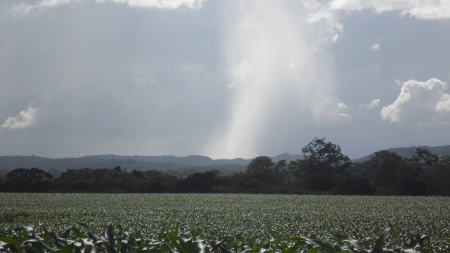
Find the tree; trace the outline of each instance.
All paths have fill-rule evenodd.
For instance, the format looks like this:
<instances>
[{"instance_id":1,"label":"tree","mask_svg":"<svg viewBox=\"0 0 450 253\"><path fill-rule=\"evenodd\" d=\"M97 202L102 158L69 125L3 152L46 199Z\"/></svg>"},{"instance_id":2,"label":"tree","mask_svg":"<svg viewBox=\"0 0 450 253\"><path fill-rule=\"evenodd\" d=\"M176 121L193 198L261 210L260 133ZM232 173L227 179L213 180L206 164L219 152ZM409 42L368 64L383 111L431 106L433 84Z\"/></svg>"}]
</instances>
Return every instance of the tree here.
<instances>
[{"instance_id":1,"label":"tree","mask_svg":"<svg viewBox=\"0 0 450 253\"><path fill-rule=\"evenodd\" d=\"M23 168L19 168L12 171L7 174L7 178L15 178L13 177L20 178L29 180L33 180L52 179L53 175L40 169L35 168L27 169Z\"/></svg>"},{"instance_id":2,"label":"tree","mask_svg":"<svg viewBox=\"0 0 450 253\"><path fill-rule=\"evenodd\" d=\"M429 183L430 189L434 194L445 195L450 196L450 156L443 156L438 162L429 167L425 168L424 176Z\"/></svg>"},{"instance_id":3,"label":"tree","mask_svg":"<svg viewBox=\"0 0 450 253\"><path fill-rule=\"evenodd\" d=\"M271 158L266 156L261 156L252 160L247 167L247 173L254 174L261 173L270 168L274 167L275 165Z\"/></svg>"},{"instance_id":4,"label":"tree","mask_svg":"<svg viewBox=\"0 0 450 253\"><path fill-rule=\"evenodd\" d=\"M432 152L428 149L417 148L412 158L413 161L427 166L431 166L436 163L438 162L439 158L437 155L430 153Z\"/></svg>"},{"instance_id":5,"label":"tree","mask_svg":"<svg viewBox=\"0 0 450 253\"><path fill-rule=\"evenodd\" d=\"M132 175L137 178L141 179L145 179L145 176L143 171L137 170L132 170L131 175Z\"/></svg>"},{"instance_id":6,"label":"tree","mask_svg":"<svg viewBox=\"0 0 450 253\"><path fill-rule=\"evenodd\" d=\"M394 152L391 152L387 150L380 150L382 151L375 152L373 156L367 161L362 164L364 168L367 176L376 190L378 194L389 195L396 194L400 194L400 182L405 178L404 172L407 171L409 166L401 156Z\"/></svg>"},{"instance_id":7,"label":"tree","mask_svg":"<svg viewBox=\"0 0 450 253\"><path fill-rule=\"evenodd\" d=\"M285 170L287 165L286 163L286 159L285 161L284 159L279 161L275 164L275 168L278 170Z\"/></svg>"},{"instance_id":8,"label":"tree","mask_svg":"<svg viewBox=\"0 0 450 253\"><path fill-rule=\"evenodd\" d=\"M345 175L347 168L351 165L351 161L346 155L342 154L340 146L330 142L326 142L325 138L320 139L316 138L307 145L308 146L303 147L302 150L304 157L304 161L308 163L308 168L307 174L325 173L332 173L335 175Z\"/></svg>"},{"instance_id":9,"label":"tree","mask_svg":"<svg viewBox=\"0 0 450 253\"><path fill-rule=\"evenodd\" d=\"M60 173L61 172L57 169L55 168L52 168L48 169L48 172L53 175L54 178L58 177Z\"/></svg>"},{"instance_id":10,"label":"tree","mask_svg":"<svg viewBox=\"0 0 450 253\"><path fill-rule=\"evenodd\" d=\"M398 168L399 168L402 162L402 157L395 152L391 152L387 150L382 150L374 153L374 155L367 161L363 163L369 168L371 172L393 172Z\"/></svg>"},{"instance_id":11,"label":"tree","mask_svg":"<svg viewBox=\"0 0 450 253\"><path fill-rule=\"evenodd\" d=\"M213 186L217 183L218 179L218 171L214 170L203 172L200 173L198 172L188 176L188 177L179 181L177 186L177 191L181 192L198 193L205 193L212 192Z\"/></svg>"},{"instance_id":12,"label":"tree","mask_svg":"<svg viewBox=\"0 0 450 253\"><path fill-rule=\"evenodd\" d=\"M307 146L301 148L304 156L304 160L297 161L296 166L297 164L296 174L301 175L300 184L304 189L314 191L328 191L338 186L340 182L346 179L348 175L348 169L352 164L350 160L346 155L342 154L340 146L326 141L325 137L321 139L315 137Z\"/></svg>"},{"instance_id":13,"label":"tree","mask_svg":"<svg viewBox=\"0 0 450 253\"><path fill-rule=\"evenodd\" d=\"M320 139L316 138L306 146L302 148L302 151L305 159L311 161L315 163L326 163L335 166L341 165L350 162L350 159L346 156L342 154L340 146L330 142L326 142L325 138Z\"/></svg>"},{"instance_id":14,"label":"tree","mask_svg":"<svg viewBox=\"0 0 450 253\"><path fill-rule=\"evenodd\" d=\"M296 160L294 161L290 161L287 167L286 179L287 183L296 187L299 187L301 181L305 174L306 170L301 167L304 163L304 161L300 160Z\"/></svg>"},{"instance_id":15,"label":"tree","mask_svg":"<svg viewBox=\"0 0 450 253\"><path fill-rule=\"evenodd\" d=\"M11 170L6 168L2 168L4 169L0 169L0 178L6 178L6 176L10 171L11 173Z\"/></svg>"}]
</instances>

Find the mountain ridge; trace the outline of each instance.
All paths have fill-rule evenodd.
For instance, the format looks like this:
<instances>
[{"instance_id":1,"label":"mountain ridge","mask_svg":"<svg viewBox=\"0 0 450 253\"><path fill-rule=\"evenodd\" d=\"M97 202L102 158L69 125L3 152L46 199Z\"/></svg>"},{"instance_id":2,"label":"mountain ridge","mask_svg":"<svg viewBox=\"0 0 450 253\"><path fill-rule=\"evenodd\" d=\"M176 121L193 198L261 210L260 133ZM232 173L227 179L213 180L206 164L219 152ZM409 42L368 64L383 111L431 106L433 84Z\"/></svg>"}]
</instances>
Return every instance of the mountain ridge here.
<instances>
[{"instance_id":1,"label":"mountain ridge","mask_svg":"<svg viewBox=\"0 0 450 253\"><path fill-rule=\"evenodd\" d=\"M196 172L211 169L225 169L231 171L242 171L255 158L247 159L242 158L226 159L211 159L210 157L199 155L192 155L184 157L180 157L171 155L157 156L131 156L107 154L108 155L96 155L84 156L76 158L48 158L37 156L0 156L0 169L33 168L38 168L46 170L54 168L61 172L73 168L112 168L116 166L120 166L129 170L151 170L170 171L188 170ZM433 153L441 157L445 155L450 155L450 145L445 145L441 146L417 146L394 148L387 149L404 157L411 157L417 148L424 148L428 149ZM288 163L293 160L303 159L303 155L295 154L284 153L270 158L275 162L285 159ZM374 153L351 161L358 163L369 160Z\"/></svg>"},{"instance_id":2,"label":"mountain ridge","mask_svg":"<svg viewBox=\"0 0 450 253\"><path fill-rule=\"evenodd\" d=\"M179 157L171 155L155 156L130 156L107 154L109 155L97 155L85 156L83 157L92 158L111 159L122 160L131 159L140 162L180 163L190 164L196 166L221 165L247 165L255 158L246 159L242 158L226 159L213 159L209 157L200 155L191 155L184 157ZM303 155L295 154L284 153L270 158L275 162L277 162L284 159L288 162L299 159L303 159Z\"/></svg>"},{"instance_id":3,"label":"mountain ridge","mask_svg":"<svg viewBox=\"0 0 450 253\"><path fill-rule=\"evenodd\" d=\"M245 170L248 164L253 159L234 158L236 159L217 159L215 160L205 156L195 155L180 157L170 155L162 156L132 156L114 155L110 154L108 155L94 155L75 158L48 158L37 156L0 156L0 169L3 173L18 168L37 168L49 171L51 169L61 172L71 169L88 168L94 169L101 168L113 168L120 165L122 169L133 170L157 170L162 171L168 174L184 177L197 172L203 172L209 170L218 170L220 174L226 175ZM271 158L276 162L284 158L288 162L292 160L301 159L302 155L293 155L285 153Z\"/></svg>"},{"instance_id":4,"label":"mountain ridge","mask_svg":"<svg viewBox=\"0 0 450 253\"><path fill-rule=\"evenodd\" d=\"M431 153L438 155L439 157L440 158L444 156L450 156L450 145L444 145L440 146L418 146L402 147L386 149L391 152L395 152L402 157L411 158L415 152L417 148L428 149L429 149ZM357 159L352 160L352 162L359 163L369 160L375 153L375 152L371 154Z\"/></svg>"}]
</instances>

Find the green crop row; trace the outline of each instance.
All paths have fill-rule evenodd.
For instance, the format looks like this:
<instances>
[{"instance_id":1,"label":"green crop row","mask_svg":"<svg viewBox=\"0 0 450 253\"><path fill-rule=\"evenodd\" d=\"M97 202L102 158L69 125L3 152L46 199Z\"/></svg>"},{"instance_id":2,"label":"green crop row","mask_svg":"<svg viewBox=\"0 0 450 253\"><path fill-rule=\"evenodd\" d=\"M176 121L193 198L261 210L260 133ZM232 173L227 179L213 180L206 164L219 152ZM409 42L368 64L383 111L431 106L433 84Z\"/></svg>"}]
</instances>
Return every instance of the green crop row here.
<instances>
[{"instance_id":1,"label":"green crop row","mask_svg":"<svg viewBox=\"0 0 450 253\"><path fill-rule=\"evenodd\" d=\"M255 253L270 253L274 252L289 253L345 252L371 253L396 252L401 253L440 252L448 252L449 248L431 248L427 235L420 234L412 236L410 242L403 247L391 248L386 247L387 237L390 233L395 240L399 239L396 231L392 229L386 229L373 241L359 241L347 235L335 235L333 242L326 242L313 238L302 236L297 237L275 238L266 242L249 241L238 235L236 240L231 240L227 238L205 241L200 236L186 232L182 233L178 229L178 225L172 232L167 232L164 227L155 238L145 238L138 232L125 232L119 225L115 236L113 225L107 225L101 234L96 235L89 231L86 236L76 226L72 226L59 235L44 228L20 227L0 232L0 253L7 253L98 253L126 253L161 252L188 253L206 252L229 253L233 252L240 253L250 252ZM84 227L89 228L84 224L78 224Z\"/></svg>"},{"instance_id":2,"label":"green crop row","mask_svg":"<svg viewBox=\"0 0 450 253\"><path fill-rule=\"evenodd\" d=\"M58 234L63 234L65 228L77 223L84 223L87 227L78 227L83 235L90 231L100 231L104 225L111 222L125 231L139 232L149 238L156 238L164 227L169 231L174 231L177 223L180 231L189 231L194 235L207 241L228 239L231 243L239 243L237 235L249 242L254 242L258 245L276 238L299 236L318 239L324 242L334 242L336 234L345 234L352 238L356 238L364 242L373 242L386 227L396 229L398 239L386 241L386 248L405 247L404 243L409 241L412 235L425 234L429 236L430 249L445 249L449 243L450 233L450 197L386 197L278 195L212 194L8 194L0 193L0 230L7 231L16 227L44 227Z\"/></svg>"}]
</instances>

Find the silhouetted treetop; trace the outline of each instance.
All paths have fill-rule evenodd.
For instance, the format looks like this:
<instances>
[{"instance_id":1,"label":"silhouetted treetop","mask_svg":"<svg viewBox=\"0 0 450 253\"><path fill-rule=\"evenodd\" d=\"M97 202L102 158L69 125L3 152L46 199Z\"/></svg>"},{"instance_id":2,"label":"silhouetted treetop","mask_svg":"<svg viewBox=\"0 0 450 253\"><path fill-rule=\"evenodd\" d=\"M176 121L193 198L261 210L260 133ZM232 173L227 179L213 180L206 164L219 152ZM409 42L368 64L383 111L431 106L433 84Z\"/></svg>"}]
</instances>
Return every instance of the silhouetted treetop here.
<instances>
[{"instance_id":1,"label":"silhouetted treetop","mask_svg":"<svg viewBox=\"0 0 450 253\"><path fill-rule=\"evenodd\" d=\"M20 178L29 180L33 180L52 179L53 175L48 172L36 168L26 169L22 168L18 168L10 172L5 176L8 178L15 178L13 177Z\"/></svg>"}]
</instances>

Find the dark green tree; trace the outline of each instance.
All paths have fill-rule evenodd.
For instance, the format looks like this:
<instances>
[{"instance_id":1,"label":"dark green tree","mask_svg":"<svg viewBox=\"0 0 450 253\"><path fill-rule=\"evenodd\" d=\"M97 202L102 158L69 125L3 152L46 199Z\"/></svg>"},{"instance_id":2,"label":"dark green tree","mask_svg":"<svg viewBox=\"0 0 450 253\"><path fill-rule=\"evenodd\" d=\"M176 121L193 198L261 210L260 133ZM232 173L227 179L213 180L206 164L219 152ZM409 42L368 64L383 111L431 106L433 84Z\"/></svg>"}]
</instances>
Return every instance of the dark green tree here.
<instances>
[{"instance_id":1,"label":"dark green tree","mask_svg":"<svg viewBox=\"0 0 450 253\"><path fill-rule=\"evenodd\" d=\"M424 177L428 183L430 190L432 194L450 196L450 156L443 156L439 161L431 166L427 166L424 171Z\"/></svg>"},{"instance_id":2,"label":"dark green tree","mask_svg":"<svg viewBox=\"0 0 450 253\"><path fill-rule=\"evenodd\" d=\"M435 154L432 154L430 150L428 149L417 148L412 158L413 161L427 166L431 166L439 161L439 157Z\"/></svg>"},{"instance_id":3,"label":"dark green tree","mask_svg":"<svg viewBox=\"0 0 450 253\"><path fill-rule=\"evenodd\" d=\"M350 159L342 153L340 146L326 141L325 137L321 139L316 138L306 146L302 148L302 151L304 156L304 160L298 162L298 174L303 174L303 176L300 180L302 187L308 190L317 191L328 191L339 185L340 182L346 179L349 173L349 169L352 164Z\"/></svg>"},{"instance_id":4,"label":"dark green tree","mask_svg":"<svg viewBox=\"0 0 450 253\"><path fill-rule=\"evenodd\" d=\"M376 190L376 194L389 195L420 195L425 194L427 186L426 185L421 177L422 173L422 168L416 164L412 163L409 159L405 159L396 153L385 150L384 150L373 153L375 154L367 161L363 163L366 174L372 185Z\"/></svg>"},{"instance_id":5,"label":"dark green tree","mask_svg":"<svg viewBox=\"0 0 450 253\"><path fill-rule=\"evenodd\" d=\"M325 164L334 168L342 169L347 167L351 164L351 160L346 155L342 154L340 146L330 142L326 142L325 138L320 139L316 138L306 146L302 148L303 155L305 160L313 164L319 164L321 165Z\"/></svg>"},{"instance_id":6,"label":"dark green tree","mask_svg":"<svg viewBox=\"0 0 450 253\"><path fill-rule=\"evenodd\" d=\"M186 178L179 181L176 187L177 192L200 193L205 193L212 192L214 185L218 183L218 171L211 170L213 171L208 171L200 173L195 173L190 175Z\"/></svg>"},{"instance_id":7,"label":"dark green tree","mask_svg":"<svg viewBox=\"0 0 450 253\"><path fill-rule=\"evenodd\" d=\"M247 169L247 173L254 174L261 173L275 166L275 165L271 158L266 156L261 156L254 159L248 164Z\"/></svg>"},{"instance_id":8,"label":"dark green tree","mask_svg":"<svg viewBox=\"0 0 450 253\"><path fill-rule=\"evenodd\" d=\"M19 168L9 172L6 176L7 178L11 178L15 177L28 180L40 180L47 179L49 180L53 178L53 175L48 172L42 170L37 168L26 169L24 168Z\"/></svg>"},{"instance_id":9,"label":"dark green tree","mask_svg":"<svg viewBox=\"0 0 450 253\"><path fill-rule=\"evenodd\" d=\"M131 175L132 175L137 178L141 179L145 179L145 176L143 171L137 170L132 170Z\"/></svg>"}]
</instances>

